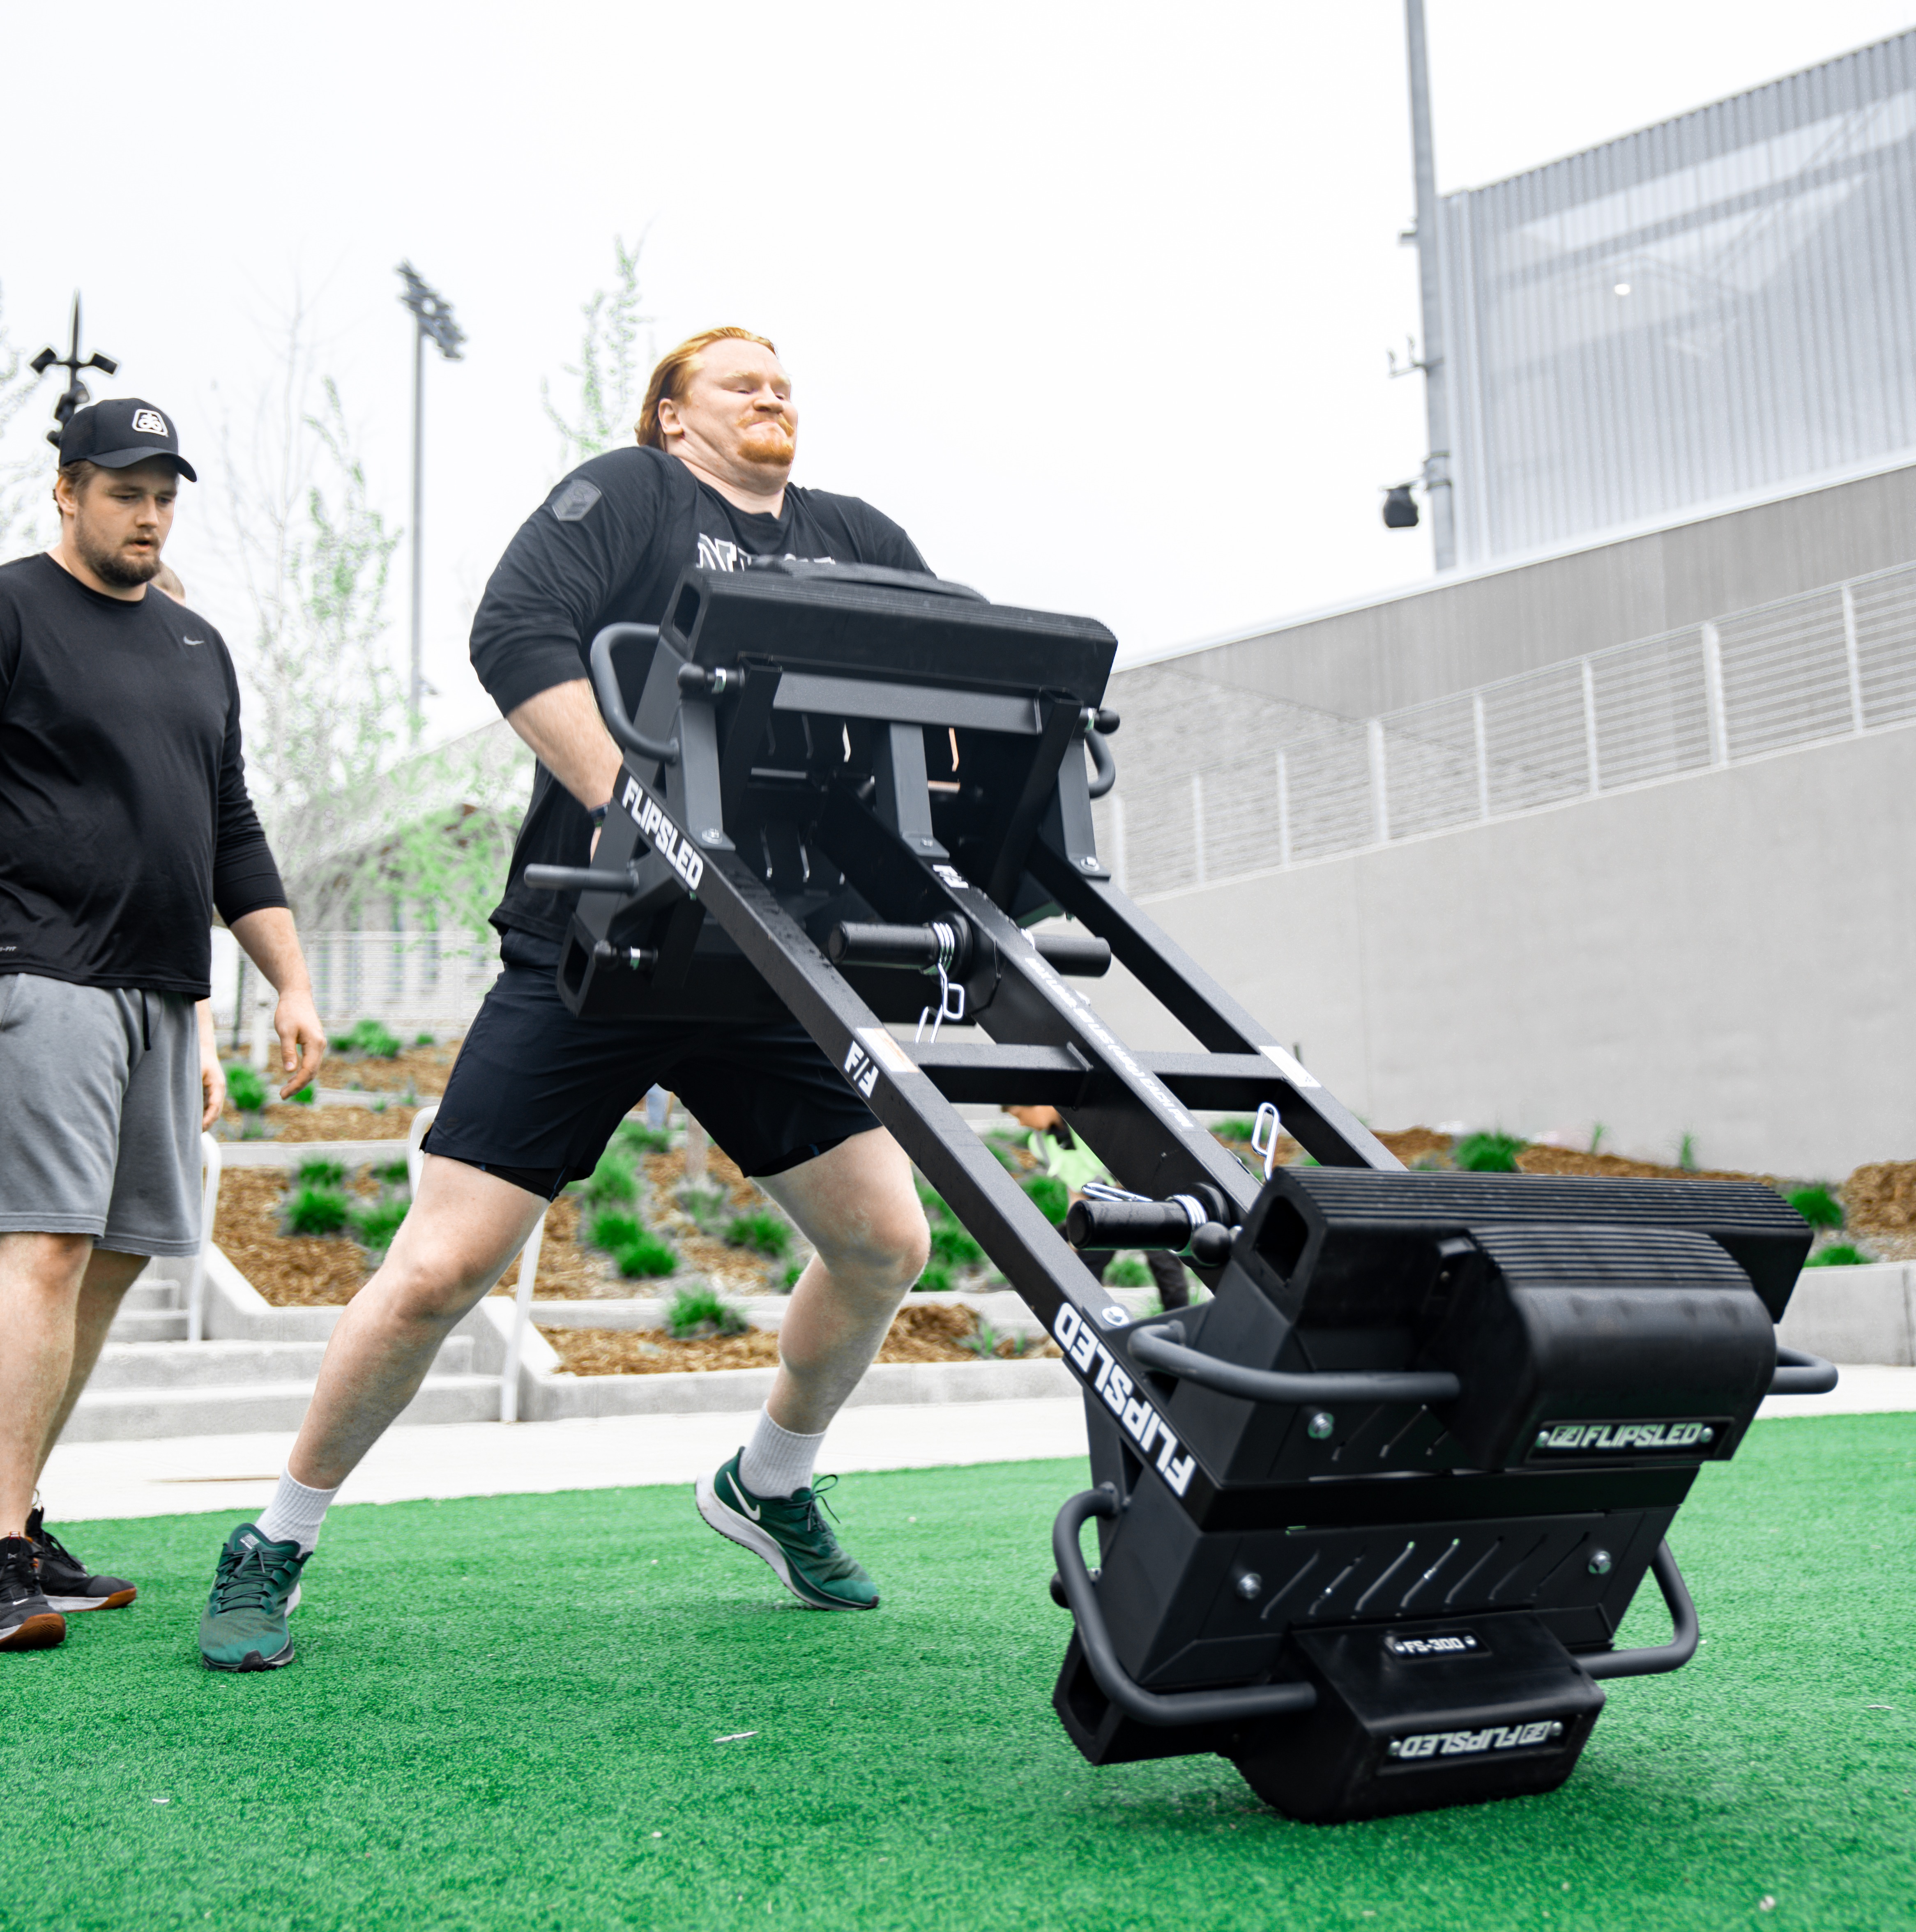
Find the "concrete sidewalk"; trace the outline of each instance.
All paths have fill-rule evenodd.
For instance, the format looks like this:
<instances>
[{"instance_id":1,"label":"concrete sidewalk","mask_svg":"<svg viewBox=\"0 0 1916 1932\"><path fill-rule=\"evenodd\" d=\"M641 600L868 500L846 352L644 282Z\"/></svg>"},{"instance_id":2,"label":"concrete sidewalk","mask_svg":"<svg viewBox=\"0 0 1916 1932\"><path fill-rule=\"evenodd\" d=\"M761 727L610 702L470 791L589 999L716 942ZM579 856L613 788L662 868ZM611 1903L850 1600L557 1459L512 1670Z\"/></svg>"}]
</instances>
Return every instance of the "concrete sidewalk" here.
<instances>
[{"instance_id":1,"label":"concrete sidewalk","mask_svg":"<svg viewBox=\"0 0 1916 1932\"><path fill-rule=\"evenodd\" d=\"M733 1453L751 1424L748 1412L617 1416L509 1425L488 1423L395 1428L386 1434L345 1486L343 1504L689 1483ZM294 1439L290 1432L61 1444L41 1484L53 1522L210 1511L239 1519L264 1507ZM1086 1453L1082 1400L1075 1396L994 1402L848 1408L833 1426L825 1466L840 1473L1080 1456ZM1840 1388L1829 1396L1770 1399L1761 1412L1764 1419L1843 1414L1916 1412L1916 1369L1866 1365L1843 1367Z\"/></svg>"}]
</instances>

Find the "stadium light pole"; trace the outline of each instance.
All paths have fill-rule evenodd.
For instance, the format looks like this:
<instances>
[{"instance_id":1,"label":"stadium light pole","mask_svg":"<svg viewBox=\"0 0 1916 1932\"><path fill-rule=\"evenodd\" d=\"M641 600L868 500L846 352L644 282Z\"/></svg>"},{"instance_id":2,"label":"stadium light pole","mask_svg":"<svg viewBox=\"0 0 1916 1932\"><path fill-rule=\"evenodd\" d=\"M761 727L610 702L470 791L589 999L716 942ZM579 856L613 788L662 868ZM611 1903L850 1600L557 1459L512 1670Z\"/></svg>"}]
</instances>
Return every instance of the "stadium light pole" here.
<instances>
[{"instance_id":1,"label":"stadium light pole","mask_svg":"<svg viewBox=\"0 0 1916 1932\"><path fill-rule=\"evenodd\" d=\"M1406 20L1416 199L1416 232L1420 272L1423 339L1420 364L1425 376L1428 449L1423 479L1431 510L1434 568L1440 572L1454 567L1456 561L1450 442L1450 412L1443 328L1442 244L1435 178L1423 0L1406 0Z\"/></svg>"},{"instance_id":2,"label":"stadium light pole","mask_svg":"<svg viewBox=\"0 0 1916 1932\"><path fill-rule=\"evenodd\" d=\"M446 361L461 360L464 334L455 321L450 304L419 276L409 262L402 262L397 271L404 284L401 300L416 320L413 469L412 561L409 696L410 731L416 742L420 730L423 686L422 648L423 387L425 344L429 337Z\"/></svg>"},{"instance_id":3,"label":"stadium light pole","mask_svg":"<svg viewBox=\"0 0 1916 1932\"><path fill-rule=\"evenodd\" d=\"M119 365L116 361L96 352L83 361L80 355L81 325L81 300L77 291L74 298L70 349L66 357L62 357L50 346L34 357L29 366L37 377L56 365L69 370L70 383L55 403L56 428L47 432L47 441L58 448L62 431L73 415L90 400L90 393L80 373L86 368L96 368L109 376L116 373Z\"/></svg>"}]
</instances>

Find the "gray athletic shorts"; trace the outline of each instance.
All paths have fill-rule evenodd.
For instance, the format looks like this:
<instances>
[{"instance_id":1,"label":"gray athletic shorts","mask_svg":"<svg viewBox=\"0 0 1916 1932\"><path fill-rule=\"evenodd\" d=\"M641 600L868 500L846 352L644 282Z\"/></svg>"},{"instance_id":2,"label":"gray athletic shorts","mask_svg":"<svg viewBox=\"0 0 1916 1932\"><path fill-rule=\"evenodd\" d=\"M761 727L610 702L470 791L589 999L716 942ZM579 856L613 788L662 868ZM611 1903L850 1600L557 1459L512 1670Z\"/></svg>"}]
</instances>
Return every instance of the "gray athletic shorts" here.
<instances>
[{"instance_id":1,"label":"gray athletic shorts","mask_svg":"<svg viewBox=\"0 0 1916 1932\"><path fill-rule=\"evenodd\" d=\"M0 975L0 1231L89 1234L100 1247L140 1256L187 1256L200 1250L202 1090L195 1004L182 994L89 988L31 974Z\"/></svg>"}]
</instances>

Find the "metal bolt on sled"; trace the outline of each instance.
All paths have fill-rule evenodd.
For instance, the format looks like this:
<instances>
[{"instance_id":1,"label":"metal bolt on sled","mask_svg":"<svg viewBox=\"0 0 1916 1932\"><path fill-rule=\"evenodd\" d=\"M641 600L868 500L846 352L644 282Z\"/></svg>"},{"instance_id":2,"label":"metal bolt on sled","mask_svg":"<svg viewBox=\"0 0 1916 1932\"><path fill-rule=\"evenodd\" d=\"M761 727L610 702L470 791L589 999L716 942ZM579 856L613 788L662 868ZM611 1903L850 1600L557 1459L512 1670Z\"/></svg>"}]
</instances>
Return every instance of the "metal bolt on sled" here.
<instances>
[{"instance_id":1,"label":"metal bolt on sled","mask_svg":"<svg viewBox=\"0 0 1916 1932\"><path fill-rule=\"evenodd\" d=\"M993 605L959 586L890 571L788 563L731 574L688 571L661 626L611 626L590 650L600 708L626 760L593 869L532 868L533 885L578 896L558 974L561 994L578 1013L799 1021L890 1130L1054 1337L1085 1392L1095 1486L1065 1502L1054 1528L1053 1593L1074 1622L1053 1702L1067 1732L1093 1763L1216 1752L1283 1812L1326 1822L1551 1790L1569 1776L1613 1679L1677 1669L1695 1652L1698 1621L1665 1536L1702 1463L1732 1456L1764 1395L1831 1388L1836 1372L1775 1340L1811 1234L1776 1194L1750 1184L1411 1172L1114 886L1095 848L1089 801L1116 781L1105 693L1116 640L1095 622ZM1062 1238L963 1119L957 1102L1053 1103L1119 1184L1074 1205ZM1178 1251L1213 1290L1202 1306L1133 1326L1078 1258L1076 1247ZM1128 1047L1071 985L1117 960L1200 1044L1188 1053ZM1191 1110L1266 1108L1320 1164L1254 1175L1215 1142ZM1647 1575L1671 1613L1668 1643L1619 1651L1614 1634ZM909 1043L893 1033L937 1013L944 1029ZM1086 1567L1080 1531L1095 1521L1101 1560Z\"/></svg>"}]
</instances>

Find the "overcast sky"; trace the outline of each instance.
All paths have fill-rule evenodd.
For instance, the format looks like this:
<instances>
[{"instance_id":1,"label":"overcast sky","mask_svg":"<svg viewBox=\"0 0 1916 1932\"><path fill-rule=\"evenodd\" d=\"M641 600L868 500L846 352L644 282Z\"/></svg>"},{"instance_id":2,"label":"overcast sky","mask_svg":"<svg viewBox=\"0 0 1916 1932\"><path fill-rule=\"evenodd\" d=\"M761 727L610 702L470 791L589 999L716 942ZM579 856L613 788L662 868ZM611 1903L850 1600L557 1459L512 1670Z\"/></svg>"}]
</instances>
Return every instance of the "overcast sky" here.
<instances>
[{"instance_id":1,"label":"overcast sky","mask_svg":"<svg viewBox=\"0 0 1916 1932\"><path fill-rule=\"evenodd\" d=\"M435 736L493 715L464 658L470 612L503 544L560 471L539 393L576 356L581 302L611 278L611 237L647 232L644 282L658 349L713 322L738 322L779 341L802 410L798 481L866 496L905 524L935 568L1003 600L1098 615L1134 656L1386 587L1428 571L1428 534L1381 529L1381 487L1414 475L1424 454L1421 382L1386 380L1384 352L1418 327L1406 98L1401 8L1392 0L1203 4L758 5L524 4L140 7L95 0L77 35L44 4L0 0L8 58L0 96L7 214L0 226L0 320L17 347L59 339L74 290L84 291L88 341L122 362L96 394L143 394L179 416L189 455L211 458L221 416L240 418L276 380L275 325L304 290L323 368L339 381L380 503L397 523L410 515L410 330L393 268L404 256L449 297L470 339L465 361L428 370L427 650ZM1916 3L1612 0L1601 9L1514 0L1428 0L1440 188L1480 186L1916 25ZM209 492L190 493L169 555L243 658L245 622L210 540ZM407 606L403 566L390 604L398 643Z\"/></svg>"}]
</instances>

